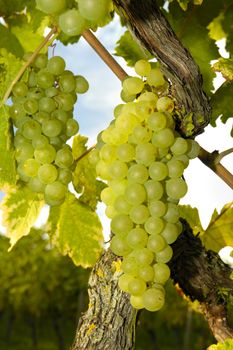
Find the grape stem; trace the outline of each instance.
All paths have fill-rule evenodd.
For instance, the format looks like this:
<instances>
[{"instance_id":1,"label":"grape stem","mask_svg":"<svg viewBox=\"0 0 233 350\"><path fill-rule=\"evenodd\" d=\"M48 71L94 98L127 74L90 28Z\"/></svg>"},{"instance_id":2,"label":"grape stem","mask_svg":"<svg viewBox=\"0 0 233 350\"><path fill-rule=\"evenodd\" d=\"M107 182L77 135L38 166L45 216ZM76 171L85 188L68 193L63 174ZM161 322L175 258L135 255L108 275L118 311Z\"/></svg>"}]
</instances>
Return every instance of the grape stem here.
<instances>
[{"instance_id":1,"label":"grape stem","mask_svg":"<svg viewBox=\"0 0 233 350\"><path fill-rule=\"evenodd\" d=\"M5 103L9 97L14 86L18 81L21 77L25 71L30 65L41 50L49 41L52 37L57 31L57 27L53 27L46 37L44 39L25 63L21 68L14 79L9 86L0 104L0 107L2 107Z\"/></svg>"},{"instance_id":2,"label":"grape stem","mask_svg":"<svg viewBox=\"0 0 233 350\"><path fill-rule=\"evenodd\" d=\"M233 189L233 176L219 161L226 155L233 152L233 149L228 150L223 152L219 154L215 151L212 153L210 153L201 147L200 152L198 156L199 159L217 175L228 185ZM118 78L122 81L128 76L127 74L108 51L90 30L86 30L81 34L88 43L108 66ZM216 163L216 158L218 159L219 156L220 158ZM216 156L217 153L217 158Z\"/></svg>"}]
</instances>

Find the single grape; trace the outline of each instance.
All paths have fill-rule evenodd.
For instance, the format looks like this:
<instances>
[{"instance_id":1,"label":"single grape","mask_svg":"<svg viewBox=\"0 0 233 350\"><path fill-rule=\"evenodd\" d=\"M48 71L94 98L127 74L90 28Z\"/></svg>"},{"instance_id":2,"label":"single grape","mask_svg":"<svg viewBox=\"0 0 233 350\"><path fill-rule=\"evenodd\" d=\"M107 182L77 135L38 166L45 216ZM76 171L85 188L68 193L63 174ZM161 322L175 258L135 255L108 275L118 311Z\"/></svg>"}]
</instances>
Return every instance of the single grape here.
<instances>
[{"instance_id":1,"label":"single grape","mask_svg":"<svg viewBox=\"0 0 233 350\"><path fill-rule=\"evenodd\" d=\"M188 149L188 143L185 139L181 137L177 137L174 142L170 149L171 149L172 153L175 155L181 155L186 153Z\"/></svg>"},{"instance_id":2,"label":"single grape","mask_svg":"<svg viewBox=\"0 0 233 350\"><path fill-rule=\"evenodd\" d=\"M139 249L135 249L133 253L139 265L139 266L150 265L152 262L154 258L154 254L147 248L143 248Z\"/></svg>"},{"instance_id":3,"label":"single grape","mask_svg":"<svg viewBox=\"0 0 233 350\"><path fill-rule=\"evenodd\" d=\"M153 134L152 140L152 144L156 146L156 147L163 148L169 147L173 144L174 140L174 135L173 131L169 128L165 128Z\"/></svg>"},{"instance_id":4,"label":"single grape","mask_svg":"<svg viewBox=\"0 0 233 350\"><path fill-rule=\"evenodd\" d=\"M156 150L154 146L150 143L146 143L144 144L140 144L136 146L136 162L143 165L148 166L155 160Z\"/></svg>"},{"instance_id":5,"label":"single grape","mask_svg":"<svg viewBox=\"0 0 233 350\"><path fill-rule=\"evenodd\" d=\"M151 70L151 66L149 62L145 60L142 59L137 61L134 68L137 74L141 76L148 76Z\"/></svg>"},{"instance_id":6,"label":"single grape","mask_svg":"<svg viewBox=\"0 0 233 350\"><path fill-rule=\"evenodd\" d=\"M75 88L76 93L81 94L82 94L87 92L89 88L89 84L88 82L83 76L79 75L75 77L76 79L76 90Z\"/></svg>"},{"instance_id":7,"label":"single grape","mask_svg":"<svg viewBox=\"0 0 233 350\"><path fill-rule=\"evenodd\" d=\"M60 75L64 72L65 68L65 62L63 58L58 56L52 56L54 57L50 58L47 64L47 68L48 72L54 75Z\"/></svg>"},{"instance_id":8,"label":"single grape","mask_svg":"<svg viewBox=\"0 0 233 350\"><path fill-rule=\"evenodd\" d=\"M118 159L124 162L129 162L133 160L135 156L135 149L133 145L126 143L125 144L119 145L117 148L117 153Z\"/></svg>"},{"instance_id":9,"label":"single grape","mask_svg":"<svg viewBox=\"0 0 233 350\"><path fill-rule=\"evenodd\" d=\"M162 96L164 97L160 97L157 102L157 110L160 112L164 112L166 111L170 113L173 111L174 107L174 101L170 98L166 96Z\"/></svg>"},{"instance_id":10,"label":"single grape","mask_svg":"<svg viewBox=\"0 0 233 350\"><path fill-rule=\"evenodd\" d=\"M128 292L128 286L130 281L134 279L135 278L131 275L127 274L123 274L119 277L118 282L118 284L120 289L125 292Z\"/></svg>"},{"instance_id":11,"label":"single grape","mask_svg":"<svg viewBox=\"0 0 233 350\"><path fill-rule=\"evenodd\" d=\"M142 295L145 292L146 288L146 284L142 279L138 278L133 278L130 282L129 280L128 289L128 290L131 295L138 296Z\"/></svg>"},{"instance_id":12,"label":"single grape","mask_svg":"<svg viewBox=\"0 0 233 350\"><path fill-rule=\"evenodd\" d=\"M138 277L142 279L142 280L146 282L153 281L154 277L154 271L153 267L149 265L147 265L139 267L138 272Z\"/></svg>"},{"instance_id":13,"label":"single grape","mask_svg":"<svg viewBox=\"0 0 233 350\"><path fill-rule=\"evenodd\" d=\"M112 145L106 144L104 144L101 148L99 154L101 159L107 162L111 162L115 160L116 160L116 147Z\"/></svg>"},{"instance_id":14,"label":"single grape","mask_svg":"<svg viewBox=\"0 0 233 350\"><path fill-rule=\"evenodd\" d=\"M54 182L50 184L46 185L45 190L45 199L47 196L48 200L56 201L59 201L64 199L67 192L67 187L63 184L57 181Z\"/></svg>"},{"instance_id":15,"label":"single grape","mask_svg":"<svg viewBox=\"0 0 233 350\"><path fill-rule=\"evenodd\" d=\"M18 149L17 147L15 154L15 157L18 162L22 162L30 158L33 158L34 150L34 149L31 144L27 143L26 143L19 147Z\"/></svg>"},{"instance_id":16,"label":"single grape","mask_svg":"<svg viewBox=\"0 0 233 350\"><path fill-rule=\"evenodd\" d=\"M160 200L163 195L164 190L162 185L161 182L156 181L152 180L147 180L144 185L146 190L147 196L149 200Z\"/></svg>"},{"instance_id":17,"label":"single grape","mask_svg":"<svg viewBox=\"0 0 233 350\"><path fill-rule=\"evenodd\" d=\"M172 248L168 245L164 249L156 253L156 261L159 263L166 263L170 261L172 257L173 253L173 252Z\"/></svg>"},{"instance_id":18,"label":"single grape","mask_svg":"<svg viewBox=\"0 0 233 350\"><path fill-rule=\"evenodd\" d=\"M15 120L17 118L21 119L22 118L26 116L26 113L22 105L18 103L15 104L14 104L10 107L10 111L9 112L12 119Z\"/></svg>"},{"instance_id":19,"label":"single grape","mask_svg":"<svg viewBox=\"0 0 233 350\"><path fill-rule=\"evenodd\" d=\"M37 7L43 12L50 14L56 14L62 12L66 7L66 0L36 0Z\"/></svg>"},{"instance_id":20,"label":"single grape","mask_svg":"<svg viewBox=\"0 0 233 350\"><path fill-rule=\"evenodd\" d=\"M123 89L127 94L131 95L135 95L141 92L144 86L144 83L140 78L136 77L129 77L125 79L122 84Z\"/></svg>"},{"instance_id":21,"label":"single grape","mask_svg":"<svg viewBox=\"0 0 233 350\"><path fill-rule=\"evenodd\" d=\"M38 148L38 149L41 148L48 146L48 138L46 136L42 135L37 135L39 136L35 136L32 140L32 145L35 149Z\"/></svg>"},{"instance_id":22,"label":"single grape","mask_svg":"<svg viewBox=\"0 0 233 350\"><path fill-rule=\"evenodd\" d=\"M36 113L36 114L32 116L34 120L35 120L41 124L42 124L44 120L49 119L50 116L49 113L44 112L40 111Z\"/></svg>"},{"instance_id":23,"label":"single grape","mask_svg":"<svg viewBox=\"0 0 233 350\"><path fill-rule=\"evenodd\" d=\"M45 184L53 183L56 179L58 175L57 169L54 165L50 164L43 164L43 165L39 167L38 173L38 177L41 182Z\"/></svg>"},{"instance_id":24,"label":"single grape","mask_svg":"<svg viewBox=\"0 0 233 350\"><path fill-rule=\"evenodd\" d=\"M102 202L103 202L107 205L113 205L115 201L116 197L116 195L114 193L113 189L109 187L107 187L103 189L101 193L101 198Z\"/></svg>"},{"instance_id":25,"label":"single grape","mask_svg":"<svg viewBox=\"0 0 233 350\"><path fill-rule=\"evenodd\" d=\"M28 89L27 85L23 82L17 82L14 86L12 90L13 95L17 97L19 97L23 96L23 97L27 95Z\"/></svg>"},{"instance_id":26,"label":"single grape","mask_svg":"<svg viewBox=\"0 0 233 350\"><path fill-rule=\"evenodd\" d=\"M147 248L152 251L152 252L157 253L161 251L166 248L167 244L165 240L161 235L157 234L152 234L148 239Z\"/></svg>"},{"instance_id":27,"label":"single grape","mask_svg":"<svg viewBox=\"0 0 233 350\"><path fill-rule=\"evenodd\" d=\"M113 253L119 256L124 256L129 254L131 250L131 249L128 245L126 241L126 239L121 236L117 235L112 238L110 245L110 247Z\"/></svg>"},{"instance_id":28,"label":"single grape","mask_svg":"<svg viewBox=\"0 0 233 350\"><path fill-rule=\"evenodd\" d=\"M149 211L146 206L141 204L142 205L134 206L130 211L130 217L133 222L133 223L138 224L143 224L148 219L149 215Z\"/></svg>"},{"instance_id":29,"label":"single grape","mask_svg":"<svg viewBox=\"0 0 233 350\"><path fill-rule=\"evenodd\" d=\"M54 98L57 103L59 108L63 110L68 112L72 110L75 102L73 97L72 94L68 93L61 92L56 96Z\"/></svg>"},{"instance_id":30,"label":"single grape","mask_svg":"<svg viewBox=\"0 0 233 350\"><path fill-rule=\"evenodd\" d=\"M45 146L44 147L35 149L34 154L35 159L40 163L42 164L51 163L55 160L56 152L55 148L53 146L49 145Z\"/></svg>"},{"instance_id":31,"label":"single grape","mask_svg":"<svg viewBox=\"0 0 233 350\"><path fill-rule=\"evenodd\" d=\"M95 0L79 0L78 6L79 4L79 9L81 16L83 16L85 19L96 22L97 21L104 18L107 14L109 9L109 0L98 0L98 5L97 5Z\"/></svg>"},{"instance_id":32,"label":"single grape","mask_svg":"<svg viewBox=\"0 0 233 350\"><path fill-rule=\"evenodd\" d=\"M58 93L58 89L56 87L52 86L53 87L50 87L46 89L45 88L45 93L46 97L52 98L53 97L57 95Z\"/></svg>"},{"instance_id":33,"label":"single grape","mask_svg":"<svg viewBox=\"0 0 233 350\"><path fill-rule=\"evenodd\" d=\"M46 113L51 113L56 109L56 105L55 101L51 98L47 97L42 97L39 101L39 111L48 112Z\"/></svg>"},{"instance_id":34,"label":"single grape","mask_svg":"<svg viewBox=\"0 0 233 350\"><path fill-rule=\"evenodd\" d=\"M138 264L136 259L134 258L136 257L127 256L123 259L121 267L122 271L126 274L132 275L132 276L136 277L138 273Z\"/></svg>"},{"instance_id":35,"label":"single grape","mask_svg":"<svg viewBox=\"0 0 233 350\"><path fill-rule=\"evenodd\" d=\"M33 65L35 68L42 69L46 67L48 60L47 55L43 54L38 54L35 59L33 63Z\"/></svg>"},{"instance_id":36,"label":"single grape","mask_svg":"<svg viewBox=\"0 0 233 350\"><path fill-rule=\"evenodd\" d=\"M125 191L125 195L128 202L133 205L138 205L143 203L146 199L146 192L144 188L141 184L134 183L128 185Z\"/></svg>"},{"instance_id":37,"label":"single grape","mask_svg":"<svg viewBox=\"0 0 233 350\"><path fill-rule=\"evenodd\" d=\"M184 197L187 192L187 185L183 179L179 178L174 178L167 181L166 182L166 192L168 196L174 199L179 199L183 197Z\"/></svg>"},{"instance_id":38,"label":"single grape","mask_svg":"<svg viewBox=\"0 0 233 350\"><path fill-rule=\"evenodd\" d=\"M156 181L160 181L165 179L167 177L168 173L167 165L161 162L156 161L156 162L151 163L149 169L149 174L151 178L152 179Z\"/></svg>"},{"instance_id":39,"label":"single grape","mask_svg":"<svg viewBox=\"0 0 233 350\"><path fill-rule=\"evenodd\" d=\"M31 158L25 160L23 164L23 168L24 172L27 176L33 177L37 176L38 170L40 165L35 159Z\"/></svg>"},{"instance_id":40,"label":"single grape","mask_svg":"<svg viewBox=\"0 0 233 350\"><path fill-rule=\"evenodd\" d=\"M127 177L129 181L130 182L134 182L142 184L147 181L148 177L148 171L146 167L144 165L140 164L134 164L129 168L128 172Z\"/></svg>"},{"instance_id":41,"label":"single grape","mask_svg":"<svg viewBox=\"0 0 233 350\"><path fill-rule=\"evenodd\" d=\"M155 217L150 217L146 220L145 225L145 229L149 234L154 235L158 234L162 231L164 226L164 222L161 218Z\"/></svg>"},{"instance_id":42,"label":"single grape","mask_svg":"<svg viewBox=\"0 0 233 350\"><path fill-rule=\"evenodd\" d=\"M161 231L161 236L163 236L167 243L170 244L174 243L175 242L177 238L179 233L178 234L178 229L176 225L171 223L166 223L166 224L162 232Z\"/></svg>"},{"instance_id":43,"label":"single grape","mask_svg":"<svg viewBox=\"0 0 233 350\"><path fill-rule=\"evenodd\" d=\"M38 178L39 177L33 177L32 179L31 177L28 183L28 187L34 192L39 193L43 193L45 189L45 184L42 183Z\"/></svg>"},{"instance_id":44,"label":"single grape","mask_svg":"<svg viewBox=\"0 0 233 350\"><path fill-rule=\"evenodd\" d=\"M58 167L63 168L69 168L73 163L73 157L72 153L69 148L65 147L64 147L58 151L56 155L55 162Z\"/></svg>"},{"instance_id":45,"label":"single grape","mask_svg":"<svg viewBox=\"0 0 233 350\"><path fill-rule=\"evenodd\" d=\"M167 208L166 204L162 201L156 200L151 200L149 203L148 208L152 217L160 217L166 214Z\"/></svg>"},{"instance_id":46,"label":"single grape","mask_svg":"<svg viewBox=\"0 0 233 350\"><path fill-rule=\"evenodd\" d=\"M140 309L144 308L144 306L141 294L140 296L136 296L132 295L130 297L130 302L131 304L134 308L139 310Z\"/></svg>"},{"instance_id":47,"label":"single grape","mask_svg":"<svg viewBox=\"0 0 233 350\"><path fill-rule=\"evenodd\" d=\"M72 172L68 169L59 169L58 176L58 181L66 185L68 185L72 180Z\"/></svg>"},{"instance_id":48,"label":"single grape","mask_svg":"<svg viewBox=\"0 0 233 350\"><path fill-rule=\"evenodd\" d=\"M17 167L17 174L19 175L19 179L25 182L28 182L30 179L30 177L25 174L24 170L23 163L19 163L19 165Z\"/></svg>"},{"instance_id":49,"label":"single grape","mask_svg":"<svg viewBox=\"0 0 233 350\"><path fill-rule=\"evenodd\" d=\"M127 214L128 215L132 206L129 204L124 195L121 195L117 197L114 202L114 207L118 213L125 214ZM112 188L109 188L112 190L113 194L114 195L110 198L115 198L115 194Z\"/></svg>"},{"instance_id":50,"label":"single grape","mask_svg":"<svg viewBox=\"0 0 233 350\"><path fill-rule=\"evenodd\" d=\"M160 284L164 284L169 278L170 276L170 271L169 266L163 263L157 263L153 265L154 273L154 281Z\"/></svg>"},{"instance_id":51,"label":"single grape","mask_svg":"<svg viewBox=\"0 0 233 350\"><path fill-rule=\"evenodd\" d=\"M117 214L119 215L115 216L111 222L111 229L113 233L118 234L127 234L133 227L133 223L129 216L128 216L124 214Z\"/></svg>"},{"instance_id":52,"label":"single grape","mask_svg":"<svg viewBox=\"0 0 233 350\"><path fill-rule=\"evenodd\" d=\"M45 69L41 69L37 74L37 82L38 86L44 89L46 89L52 87L55 81L55 79L53 75Z\"/></svg>"},{"instance_id":53,"label":"single grape","mask_svg":"<svg viewBox=\"0 0 233 350\"><path fill-rule=\"evenodd\" d=\"M62 124L60 120L56 119L47 119L49 120L44 120L42 124L42 130L43 134L47 136L48 137L54 137L60 135L60 134L62 130Z\"/></svg>"},{"instance_id":54,"label":"single grape","mask_svg":"<svg viewBox=\"0 0 233 350\"><path fill-rule=\"evenodd\" d=\"M188 148L187 155L189 159L193 159L197 157L200 151L200 145L194 140L187 140L188 144Z\"/></svg>"},{"instance_id":55,"label":"single grape","mask_svg":"<svg viewBox=\"0 0 233 350\"><path fill-rule=\"evenodd\" d=\"M153 112L149 117L147 121L148 127L152 130L157 132L165 128L167 124L167 118L165 114L160 112Z\"/></svg>"},{"instance_id":56,"label":"single grape","mask_svg":"<svg viewBox=\"0 0 233 350\"><path fill-rule=\"evenodd\" d=\"M115 206L107 206L105 210L105 214L109 219L113 219L117 214L118 216L118 213L114 207Z\"/></svg>"},{"instance_id":57,"label":"single grape","mask_svg":"<svg viewBox=\"0 0 233 350\"><path fill-rule=\"evenodd\" d=\"M59 84L60 90L66 93L68 93L74 91L76 87L76 81L74 76L65 74L62 74L59 79Z\"/></svg>"},{"instance_id":58,"label":"single grape","mask_svg":"<svg viewBox=\"0 0 233 350\"><path fill-rule=\"evenodd\" d=\"M151 69L151 70L147 77L147 83L152 86L157 87L164 85L165 81L163 75L160 70L159 68L153 68L155 69Z\"/></svg>"},{"instance_id":59,"label":"single grape","mask_svg":"<svg viewBox=\"0 0 233 350\"><path fill-rule=\"evenodd\" d=\"M69 36L73 36L80 35L85 28L85 21L83 17L80 13L79 11L74 8L69 10L68 10L60 15L58 21L60 27L63 32Z\"/></svg>"},{"instance_id":60,"label":"single grape","mask_svg":"<svg viewBox=\"0 0 233 350\"><path fill-rule=\"evenodd\" d=\"M167 208L166 214L165 214L163 218L168 222L174 224L178 222L180 215L179 208L176 204L172 203L168 203Z\"/></svg>"},{"instance_id":61,"label":"single grape","mask_svg":"<svg viewBox=\"0 0 233 350\"><path fill-rule=\"evenodd\" d=\"M25 101L23 106L26 113L31 115L36 113L38 110L39 106L37 100L32 98L30 98Z\"/></svg>"},{"instance_id":62,"label":"single grape","mask_svg":"<svg viewBox=\"0 0 233 350\"><path fill-rule=\"evenodd\" d=\"M79 125L77 121L73 119L68 119L68 120L66 124L66 135L69 137L73 136L77 134L79 130Z\"/></svg>"},{"instance_id":63,"label":"single grape","mask_svg":"<svg viewBox=\"0 0 233 350\"><path fill-rule=\"evenodd\" d=\"M146 246L148 238L146 231L139 227L133 229L128 233L127 237L127 241L130 247L134 249L144 248Z\"/></svg>"},{"instance_id":64,"label":"single grape","mask_svg":"<svg viewBox=\"0 0 233 350\"><path fill-rule=\"evenodd\" d=\"M132 135L136 144L145 143L149 142L151 138L151 135L149 131L144 127L140 125L139 125L134 128L133 133Z\"/></svg>"},{"instance_id":65,"label":"single grape","mask_svg":"<svg viewBox=\"0 0 233 350\"><path fill-rule=\"evenodd\" d=\"M52 118L58 119L60 121L64 124L66 124L67 120L68 122L69 116L68 112L65 111L61 109L56 109L52 114L52 116L51 114Z\"/></svg>"},{"instance_id":66,"label":"single grape","mask_svg":"<svg viewBox=\"0 0 233 350\"><path fill-rule=\"evenodd\" d=\"M149 311L156 311L160 310L163 306L165 301L164 298L164 294L160 289L154 288L148 288L144 293L142 297L142 301L145 308L146 309Z\"/></svg>"},{"instance_id":67,"label":"single grape","mask_svg":"<svg viewBox=\"0 0 233 350\"><path fill-rule=\"evenodd\" d=\"M128 167L127 167L126 163L122 162L122 161L117 160L113 162L112 163L110 167L110 172L113 179L124 179L122 178L126 177L128 171Z\"/></svg>"},{"instance_id":68,"label":"single grape","mask_svg":"<svg viewBox=\"0 0 233 350\"><path fill-rule=\"evenodd\" d=\"M171 160L167 162L168 172L169 177L173 178L180 177L181 177L184 171L184 165L180 160L173 158Z\"/></svg>"}]
</instances>

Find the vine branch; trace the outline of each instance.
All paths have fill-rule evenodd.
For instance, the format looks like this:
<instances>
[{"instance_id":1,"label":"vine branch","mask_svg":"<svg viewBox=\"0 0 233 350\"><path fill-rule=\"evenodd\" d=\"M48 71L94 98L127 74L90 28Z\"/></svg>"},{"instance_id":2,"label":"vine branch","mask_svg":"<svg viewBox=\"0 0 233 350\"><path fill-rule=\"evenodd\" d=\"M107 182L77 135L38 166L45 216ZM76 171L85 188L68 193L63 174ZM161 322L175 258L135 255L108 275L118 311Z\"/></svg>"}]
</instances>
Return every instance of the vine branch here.
<instances>
[{"instance_id":1,"label":"vine branch","mask_svg":"<svg viewBox=\"0 0 233 350\"><path fill-rule=\"evenodd\" d=\"M84 38L88 43L95 51L108 66L121 81L125 79L128 75L123 69L116 61L113 57L97 38L90 30L86 30L83 34ZM210 153L201 147L200 153L198 157L204 164L208 167L217 175L228 185L233 189L233 175L220 163L216 164L216 152ZM226 150L224 155L231 153L233 149L231 149L227 151ZM224 152L220 153L223 154Z\"/></svg>"},{"instance_id":2,"label":"vine branch","mask_svg":"<svg viewBox=\"0 0 233 350\"><path fill-rule=\"evenodd\" d=\"M221 163L219 162L226 156L232 153L233 153L233 147L231 148L230 148L226 150L221 152L216 156L215 160L215 164Z\"/></svg>"},{"instance_id":3,"label":"vine branch","mask_svg":"<svg viewBox=\"0 0 233 350\"><path fill-rule=\"evenodd\" d=\"M53 27L46 37L44 39L25 63L21 68L14 79L9 86L0 104L0 107L2 107L5 103L9 97L14 86L18 81L21 77L25 71L30 65L41 50L49 41L53 35L57 32L57 28L55 27Z\"/></svg>"}]
</instances>

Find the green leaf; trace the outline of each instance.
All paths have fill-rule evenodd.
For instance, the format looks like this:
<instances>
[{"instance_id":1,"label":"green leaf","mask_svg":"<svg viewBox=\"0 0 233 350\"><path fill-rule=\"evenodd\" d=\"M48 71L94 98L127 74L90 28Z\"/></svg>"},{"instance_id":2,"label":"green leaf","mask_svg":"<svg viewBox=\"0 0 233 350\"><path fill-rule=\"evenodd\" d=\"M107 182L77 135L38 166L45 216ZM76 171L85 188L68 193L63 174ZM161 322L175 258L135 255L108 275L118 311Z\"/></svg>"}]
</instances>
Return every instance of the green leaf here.
<instances>
[{"instance_id":1,"label":"green leaf","mask_svg":"<svg viewBox=\"0 0 233 350\"><path fill-rule=\"evenodd\" d=\"M222 20L223 29L226 34L226 50L230 52L231 53L233 53L233 4L229 5L231 6L228 5L224 13L223 22Z\"/></svg>"},{"instance_id":2,"label":"green leaf","mask_svg":"<svg viewBox=\"0 0 233 350\"><path fill-rule=\"evenodd\" d=\"M226 34L223 29L222 25L222 21L224 17L222 13L220 13L220 15L213 19L213 21L208 25L209 35L212 39L216 41L226 37Z\"/></svg>"},{"instance_id":3,"label":"green leaf","mask_svg":"<svg viewBox=\"0 0 233 350\"><path fill-rule=\"evenodd\" d=\"M86 144L88 140L88 138L79 134L78 135L74 137L72 145L72 151L74 159L76 160L82 155L86 152L87 148Z\"/></svg>"},{"instance_id":4,"label":"green leaf","mask_svg":"<svg viewBox=\"0 0 233 350\"><path fill-rule=\"evenodd\" d=\"M18 57L22 57L24 53L23 47L18 39L8 28L1 24L0 25L0 48L4 48L9 52ZM24 41L26 41L25 38L24 36Z\"/></svg>"},{"instance_id":5,"label":"green leaf","mask_svg":"<svg viewBox=\"0 0 233 350\"><path fill-rule=\"evenodd\" d=\"M4 198L1 205L1 209L3 210L3 223L7 230L7 236L10 240L11 247L10 250L14 246L19 239L29 234L31 228L35 222L38 217L41 210L44 204L41 195L36 194L31 191L25 186L19 186L15 188L11 188Z\"/></svg>"},{"instance_id":6,"label":"green leaf","mask_svg":"<svg viewBox=\"0 0 233 350\"><path fill-rule=\"evenodd\" d=\"M1 133L0 142L0 186L1 190L7 189L8 187L16 184L16 172L14 152L13 144L12 140L13 132L9 114L9 106L4 106L0 108L0 135Z\"/></svg>"},{"instance_id":7,"label":"green leaf","mask_svg":"<svg viewBox=\"0 0 233 350\"><path fill-rule=\"evenodd\" d=\"M214 70L222 73L223 77L227 80L233 80L233 59L220 58L213 66L213 68Z\"/></svg>"},{"instance_id":8,"label":"green leaf","mask_svg":"<svg viewBox=\"0 0 233 350\"><path fill-rule=\"evenodd\" d=\"M207 350L232 350L233 348L233 339L228 339L223 342L225 343L220 343L212 345L210 347L209 346Z\"/></svg>"},{"instance_id":9,"label":"green leaf","mask_svg":"<svg viewBox=\"0 0 233 350\"><path fill-rule=\"evenodd\" d=\"M58 248L63 255L68 255L76 265L80 265L85 268L93 266L102 251L103 237L101 224L96 213L92 211L90 207L80 202L73 194L69 193L64 202L60 207L60 209L56 208L51 208L49 220L49 232L52 238L53 242Z\"/></svg>"},{"instance_id":10,"label":"green leaf","mask_svg":"<svg viewBox=\"0 0 233 350\"><path fill-rule=\"evenodd\" d=\"M188 5L190 1L191 0L177 0L177 1L182 9L185 11L187 10Z\"/></svg>"},{"instance_id":11,"label":"green leaf","mask_svg":"<svg viewBox=\"0 0 233 350\"><path fill-rule=\"evenodd\" d=\"M126 61L129 67L130 66L134 66L137 61L141 59L147 59L145 60L152 58L152 57L149 52L143 49L133 38L129 31L126 31L121 37L117 43L117 44L115 48L115 55L118 56L123 57Z\"/></svg>"},{"instance_id":12,"label":"green leaf","mask_svg":"<svg viewBox=\"0 0 233 350\"><path fill-rule=\"evenodd\" d=\"M232 100L233 92L233 86L232 82L225 82L213 95L210 102L211 102L212 110L211 121L210 121L212 126L216 126L216 122L217 118L221 116L221 119L224 124L229 118L233 117L233 98Z\"/></svg>"},{"instance_id":13,"label":"green leaf","mask_svg":"<svg viewBox=\"0 0 233 350\"><path fill-rule=\"evenodd\" d=\"M180 216L183 218L188 222L193 231L194 235L196 235L200 233L203 233L203 230L199 216L198 210L197 208L193 208L189 205L181 205L179 206Z\"/></svg>"},{"instance_id":14,"label":"green leaf","mask_svg":"<svg viewBox=\"0 0 233 350\"><path fill-rule=\"evenodd\" d=\"M1 100L10 84L16 76L18 72L21 67L21 61L12 54L6 51L5 49L1 49L0 52L0 98Z\"/></svg>"},{"instance_id":15,"label":"green leaf","mask_svg":"<svg viewBox=\"0 0 233 350\"><path fill-rule=\"evenodd\" d=\"M232 236L233 228L233 202L225 205L222 209L219 215L215 209L210 222L209 225L203 234L200 235L201 240L206 248L217 252L225 246L233 246L233 234Z\"/></svg>"}]
</instances>

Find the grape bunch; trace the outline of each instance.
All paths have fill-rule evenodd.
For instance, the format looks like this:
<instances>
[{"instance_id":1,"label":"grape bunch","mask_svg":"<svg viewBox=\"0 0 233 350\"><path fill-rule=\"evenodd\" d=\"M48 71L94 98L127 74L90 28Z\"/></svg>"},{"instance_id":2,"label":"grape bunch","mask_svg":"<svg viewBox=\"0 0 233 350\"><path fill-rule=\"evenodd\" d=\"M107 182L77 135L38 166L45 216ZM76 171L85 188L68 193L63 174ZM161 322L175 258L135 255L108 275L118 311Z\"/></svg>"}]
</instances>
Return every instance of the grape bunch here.
<instances>
[{"instance_id":1,"label":"grape bunch","mask_svg":"<svg viewBox=\"0 0 233 350\"><path fill-rule=\"evenodd\" d=\"M85 93L88 89L88 83L84 77L80 76L76 76L70 71L65 69L65 61L60 56L55 56L49 59L46 55L40 54L35 59L27 74L27 79L23 79L15 84L11 96L13 104L10 108L10 114L15 128L14 145L16 150L15 155L17 163L17 172L20 179L27 184L32 191L40 193L44 193L46 203L50 205L58 205L63 202L67 191L67 187L72 179L72 172L73 156L70 146L66 144L67 140L78 132L79 128L79 124L73 117L73 108L77 98L77 93Z\"/></svg>"},{"instance_id":2,"label":"grape bunch","mask_svg":"<svg viewBox=\"0 0 233 350\"><path fill-rule=\"evenodd\" d=\"M175 124L173 118L175 111L174 100L167 95L168 85L158 67L153 68L148 61L140 60L135 64L135 71L140 77L128 77L123 81L122 98L126 103L118 105L114 111L115 118L110 124L108 128L101 133L100 140L100 147L90 154L90 160L97 162L96 167L97 175L106 181L108 186L101 192L101 199L106 205L106 214L111 220L111 230L114 235L111 240L110 249L117 255L123 257L122 264L122 274L119 279L119 287L124 291L129 293L132 306L138 309L144 308L150 311L160 310L164 303L165 291L163 286L170 276L170 271L167 264L171 258L173 253L170 245L176 240L182 229L179 219L178 201L187 193L187 186L182 176L185 169L192 158L196 157L199 151L199 146L194 140L182 138L175 130Z\"/></svg>"},{"instance_id":3,"label":"grape bunch","mask_svg":"<svg viewBox=\"0 0 233 350\"><path fill-rule=\"evenodd\" d=\"M66 35L71 36L75 36L80 35L85 29L89 28L94 29L98 26L102 24L109 16L112 9L112 0L76 0L76 7L68 8L67 0L36 0L37 7L43 12L49 14L54 15L57 20L58 24L60 28Z\"/></svg>"}]
</instances>

